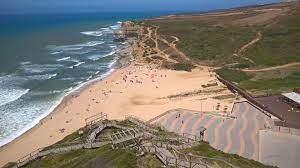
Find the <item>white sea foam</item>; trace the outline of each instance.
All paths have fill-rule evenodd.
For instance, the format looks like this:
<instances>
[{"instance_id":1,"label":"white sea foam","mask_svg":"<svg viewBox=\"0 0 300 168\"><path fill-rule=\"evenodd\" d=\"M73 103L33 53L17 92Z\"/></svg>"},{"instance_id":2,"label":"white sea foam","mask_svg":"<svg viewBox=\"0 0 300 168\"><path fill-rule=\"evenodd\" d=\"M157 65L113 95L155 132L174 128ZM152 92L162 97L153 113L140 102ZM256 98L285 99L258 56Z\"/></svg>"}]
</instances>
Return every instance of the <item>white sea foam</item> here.
<instances>
[{"instance_id":1,"label":"white sea foam","mask_svg":"<svg viewBox=\"0 0 300 168\"><path fill-rule=\"evenodd\" d=\"M81 55L86 54L92 51L95 51L93 50L86 50L82 51L72 51L68 52L69 54L76 55Z\"/></svg>"},{"instance_id":2,"label":"white sea foam","mask_svg":"<svg viewBox=\"0 0 300 168\"><path fill-rule=\"evenodd\" d=\"M88 56L88 59L95 61L101 58L104 58L112 55L116 53L116 51L111 51L110 53L102 55L94 55Z\"/></svg>"},{"instance_id":3,"label":"white sea foam","mask_svg":"<svg viewBox=\"0 0 300 168\"><path fill-rule=\"evenodd\" d=\"M66 57L62 58L56 60L58 61L62 61L70 59L72 57Z\"/></svg>"},{"instance_id":4,"label":"white sea foam","mask_svg":"<svg viewBox=\"0 0 300 168\"><path fill-rule=\"evenodd\" d=\"M34 75L28 76L26 77L30 80L44 80L50 78L48 77L52 75L50 74L43 74L39 75Z\"/></svg>"},{"instance_id":5,"label":"white sea foam","mask_svg":"<svg viewBox=\"0 0 300 168\"><path fill-rule=\"evenodd\" d=\"M82 45L85 46L92 47L95 46L100 45L106 43L102 41L90 41L92 42L88 42Z\"/></svg>"},{"instance_id":6,"label":"white sea foam","mask_svg":"<svg viewBox=\"0 0 300 168\"><path fill-rule=\"evenodd\" d=\"M106 27L107 28L101 28L101 30L106 31L110 31L110 28Z\"/></svg>"},{"instance_id":7,"label":"white sea foam","mask_svg":"<svg viewBox=\"0 0 300 168\"><path fill-rule=\"evenodd\" d=\"M59 64L25 64L27 65L23 65L22 68L25 72L26 73L37 73L50 72L55 71L60 68L64 66L65 65Z\"/></svg>"},{"instance_id":8,"label":"white sea foam","mask_svg":"<svg viewBox=\"0 0 300 168\"><path fill-rule=\"evenodd\" d=\"M111 69L97 78L90 80L86 82L77 82L78 86L74 88L72 87L62 92L58 90L54 90L53 93L57 93L62 96L57 99L45 102L29 104L33 106L26 105L26 109L22 107L15 112L14 116L9 119L16 121L16 122L13 126L8 128L14 130L7 134L1 137L0 146L1 146L11 141L39 123L39 121L51 113L56 107L62 101L64 97L86 85L97 80L104 78L110 74L116 69L112 68L116 61L115 60L109 64L107 64ZM96 43L88 42L75 46L67 46L67 48L62 48L61 50L52 48L52 54L55 55L63 52L67 52L69 53L74 52L74 54L80 54L90 49L94 46L103 44L102 42ZM54 71L65 65L56 64L58 65L45 65L33 64L29 63L21 64L25 72L29 72L38 73L47 71ZM105 30L100 31L89 34L92 36L101 36ZM68 68L73 68L74 66L78 66L86 62L80 62ZM111 29L115 29L119 26L115 25L109 28ZM29 115L31 116L25 119L20 119L18 122L18 118L24 118ZM33 91L26 91L31 95ZM34 74L34 77L41 74ZM97 71L95 74L101 73ZM106 29L106 30L111 32L111 30ZM84 48L86 47L92 47L90 48ZM35 111L32 114L31 111ZM2 100L0 97L0 101Z\"/></svg>"},{"instance_id":9,"label":"white sea foam","mask_svg":"<svg viewBox=\"0 0 300 168\"><path fill-rule=\"evenodd\" d=\"M73 66L78 67L80 65L86 63L84 62L79 62L75 65Z\"/></svg>"},{"instance_id":10,"label":"white sea foam","mask_svg":"<svg viewBox=\"0 0 300 168\"><path fill-rule=\"evenodd\" d=\"M23 61L25 62L21 62L20 65L27 65L32 63L29 61Z\"/></svg>"},{"instance_id":11,"label":"white sea foam","mask_svg":"<svg viewBox=\"0 0 300 168\"><path fill-rule=\"evenodd\" d=\"M17 76L14 74L9 74L11 75L0 76L0 106L7 104L16 100L23 96L25 94L29 92L29 90L30 89L21 87L21 85L25 83L28 80L24 77L21 77Z\"/></svg>"},{"instance_id":12,"label":"white sea foam","mask_svg":"<svg viewBox=\"0 0 300 168\"><path fill-rule=\"evenodd\" d=\"M65 90L65 91L69 92L73 90L73 87L71 87Z\"/></svg>"},{"instance_id":13,"label":"white sea foam","mask_svg":"<svg viewBox=\"0 0 300 168\"><path fill-rule=\"evenodd\" d=\"M76 79L71 77L70 77L66 77L64 78L60 78L60 80L68 81L72 81Z\"/></svg>"},{"instance_id":14,"label":"white sea foam","mask_svg":"<svg viewBox=\"0 0 300 168\"><path fill-rule=\"evenodd\" d=\"M53 78L57 76L57 73L53 74L52 74L47 78L49 79Z\"/></svg>"},{"instance_id":15,"label":"white sea foam","mask_svg":"<svg viewBox=\"0 0 300 168\"><path fill-rule=\"evenodd\" d=\"M47 116L61 103L64 98L65 97L74 92L78 90L84 86L96 81L104 78L111 74L115 69L113 68L103 74L99 77L92 80L90 80L84 83L80 82L77 83L80 84L76 87L75 88L71 87L66 90L65 89L66 93L63 97L62 95L59 100L55 101L51 107L52 108L48 108L47 112L42 113L42 114L31 122L30 122L24 126L21 130L16 131L8 136L4 138L0 141L0 147L10 142L38 124L41 120ZM30 107L30 111L31 110L37 107ZM49 105L49 102L46 102L46 105ZM40 112L40 108L35 110L39 110ZM16 118L15 122L17 120ZM43 106L42 104L41 106ZM20 114L22 114L21 112Z\"/></svg>"},{"instance_id":16,"label":"white sea foam","mask_svg":"<svg viewBox=\"0 0 300 168\"><path fill-rule=\"evenodd\" d=\"M87 80L89 80L93 78L93 76L92 75L88 77Z\"/></svg>"},{"instance_id":17,"label":"white sea foam","mask_svg":"<svg viewBox=\"0 0 300 168\"><path fill-rule=\"evenodd\" d=\"M84 31L86 32L82 32L80 33L86 35L90 36L94 36L99 37L103 35L102 31Z\"/></svg>"},{"instance_id":18,"label":"white sea foam","mask_svg":"<svg viewBox=\"0 0 300 168\"><path fill-rule=\"evenodd\" d=\"M62 53L62 51L57 51L50 53L52 55L56 55Z\"/></svg>"},{"instance_id":19,"label":"white sea foam","mask_svg":"<svg viewBox=\"0 0 300 168\"><path fill-rule=\"evenodd\" d=\"M117 59L114 60L108 64L108 67L111 68L114 66L117 61Z\"/></svg>"},{"instance_id":20,"label":"white sea foam","mask_svg":"<svg viewBox=\"0 0 300 168\"><path fill-rule=\"evenodd\" d=\"M17 110L20 110L14 114L18 114L9 117L14 120L18 126L22 125L21 129L17 130L14 128L10 128L14 132L8 136L7 136L0 141L0 147L10 142L16 138L23 134L30 129L39 123L41 119L42 119L49 115L60 103L63 99L63 97L61 97L58 101L54 101L52 105L48 101L41 104L33 104L29 106L23 107ZM26 116L30 114L26 113L30 111L35 111L41 113L41 114L32 121L31 118L21 117L24 116L22 115ZM47 109L46 112L41 112ZM29 119L30 121L31 122L27 121ZM25 118L27 119L25 120L24 120Z\"/></svg>"},{"instance_id":21,"label":"white sea foam","mask_svg":"<svg viewBox=\"0 0 300 168\"><path fill-rule=\"evenodd\" d=\"M115 30L117 30L121 28L121 23L123 22L118 22L117 24L110 26L110 29Z\"/></svg>"},{"instance_id":22,"label":"white sea foam","mask_svg":"<svg viewBox=\"0 0 300 168\"><path fill-rule=\"evenodd\" d=\"M52 46L47 46L47 48L53 51L55 51L50 54L55 55L61 53L67 52L68 53L79 51L82 52L87 52L85 51L80 51L82 50L86 47L93 47L106 43L103 41L87 41L89 42L82 43L71 45Z\"/></svg>"},{"instance_id":23,"label":"white sea foam","mask_svg":"<svg viewBox=\"0 0 300 168\"><path fill-rule=\"evenodd\" d=\"M18 100L20 98L24 95L28 93L31 90L29 89L17 88L11 89L13 88L0 88L0 106L2 106L14 101Z\"/></svg>"}]
</instances>

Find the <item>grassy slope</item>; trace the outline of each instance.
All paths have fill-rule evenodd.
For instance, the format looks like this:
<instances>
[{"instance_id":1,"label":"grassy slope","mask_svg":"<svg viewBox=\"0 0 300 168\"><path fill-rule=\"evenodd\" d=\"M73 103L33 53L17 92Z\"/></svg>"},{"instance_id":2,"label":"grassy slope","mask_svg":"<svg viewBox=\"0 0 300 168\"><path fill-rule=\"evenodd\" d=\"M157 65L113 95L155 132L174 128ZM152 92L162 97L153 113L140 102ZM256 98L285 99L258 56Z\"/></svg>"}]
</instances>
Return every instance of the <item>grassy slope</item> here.
<instances>
[{"instance_id":1,"label":"grassy slope","mask_svg":"<svg viewBox=\"0 0 300 168\"><path fill-rule=\"evenodd\" d=\"M128 150L122 149L112 150L110 146L108 145L98 149L88 150L82 150L84 149L68 152L64 154L54 155L49 155L39 160L33 162L24 167L29 168L42 168L56 167L54 168L62 167L66 168L71 167L95 167L100 165L104 168L107 167L111 168L115 167L122 168L122 167L126 168L135 167L137 162L137 158L133 150Z\"/></svg>"},{"instance_id":2,"label":"grassy slope","mask_svg":"<svg viewBox=\"0 0 300 168\"><path fill-rule=\"evenodd\" d=\"M172 36L177 36L180 40L177 47L189 56L193 61L205 63L218 66L226 64L240 62L235 68L260 67L266 67L285 64L292 62L300 62L300 6L285 16L280 16L273 24L266 26L218 26L212 25L208 22L195 20L158 20L145 23L148 24L159 26L159 33L165 37ZM220 69L217 73L227 79L237 83L244 89L260 93L264 93L268 90L275 93L285 91L289 91L296 87L300 87L300 68L295 69L279 70L286 75L274 75L274 71L270 71L261 73L244 73L238 70ZM262 39L247 49L241 56L247 57L254 61L254 64L243 59L233 56L233 53L242 46L253 39L257 31L262 31Z\"/></svg>"},{"instance_id":3,"label":"grassy slope","mask_svg":"<svg viewBox=\"0 0 300 168\"><path fill-rule=\"evenodd\" d=\"M164 22L158 21L154 23L146 23L149 24L153 24L159 27L158 33L163 35L164 37L177 36L180 40L178 43L178 48L186 54L195 61L205 61L212 62L215 64L219 64L230 63L235 62L238 58L234 57L233 54L235 50L255 37L256 29L251 29L247 27L220 27L210 26L203 21L188 21L167 22L163 21Z\"/></svg>"},{"instance_id":4,"label":"grassy slope","mask_svg":"<svg viewBox=\"0 0 300 168\"><path fill-rule=\"evenodd\" d=\"M99 165L104 168L157 168L161 167L161 163L152 155L148 154L142 157L137 156L134 150L130 149L120 149L112 150L109 144L105 146L97 149L84 150L82 149L65 153L63 154L49 155L33 162L25 166L25 168L49 168L53 167L57 168L61 167L66 168L72 167L77 168L85 167L83 168L95 167L99 167ZM259 168L266 168L271 167L262 164L253 160L251 160L232 154L227 154L221 151L217 150L213 148L206 142L202 142L201 144L195 147L186 149L182 152L188 153L192 153L198 155L210 157L221 158L225 159L232 164L241 167L246 168L250 168L254 167ZM217 167L226 167L225 163L218 161L212 163Z\"/></svg>"},{"instance_id":5,"label":"grassy slope","mask_svg":"<svg viewBox=\"0 0 300 168\"><path fill-rule=\"evenodd\" d=\"M265 94L266 92L270 93L277 93L281 92L290 91L294 88L296 88L300 86L300 67L296 68L279 70L275 70L266 72L247 73L237 70L233 70L224 68L217 70L217 73L224 78L231 81L236 83L242 88L246 90L251 91L254 93L261 94L261 93Z\"/></svg>"},{"instance_id":6,"label":"grassy slope","mask_svg":"<svg viewBox=\"0 0 300 168\"><path fill-rule=\"evenodd\" d=\"M201 144L195 147L184 150L184 152L188 153L192 153L198 155L217 158L224 158L229 162L234 165L244 168L268 168L273 166L267 166L260 163L256 161L247 159L234 154L228 154L221 151L217 150L213 148L206 142L202 142ZM226 167L226 165L222 162L215 162L215 167Z\"/></svg>"},{"instance_id":7,"label":"grassy slope","mask_svg":"<svg viewBox=\"0 0 300 168\"><path fill-rule=\"evenodd\" d=\"M167 38L171 36L179 37L178 48L195 61L199 61L209 63L212 65L222 65L236 62L245 63L244 59L232 56L237 50L255 38L256 32L261 31L262 33L262 39L257 43L246 50L243 56L249 58L254 61L254 64L246 62L252 66L269 66L280 65L300 61L300 11L300 6L286 16L281 16L272 24L265 26L238 26L236 25L216 26L216 23L212 24L207 21L201 20L192 20L188 19L184 20L160 20L145 22L146 25L154 25L159 27L158 33L164 37ZM218 21L222 23L222 18Z\"/></svg>"},{"instance_id":8,"label":"grassy slope","mask_svg":"<svg viewBox=\"0 0 300 168\"><path fill-rule=\"evenodd\" d=\"M272 25L270 27L264 28L262 33L263 35L261 40L253 46L246 51L245 56L253 60L257 65L264 66L270 66L286 64L292 62L300 62L300 9L298 6L298 10L294 11L290 16L284 16L280 18L279 22Z\"/></svg>"}]
</instances>

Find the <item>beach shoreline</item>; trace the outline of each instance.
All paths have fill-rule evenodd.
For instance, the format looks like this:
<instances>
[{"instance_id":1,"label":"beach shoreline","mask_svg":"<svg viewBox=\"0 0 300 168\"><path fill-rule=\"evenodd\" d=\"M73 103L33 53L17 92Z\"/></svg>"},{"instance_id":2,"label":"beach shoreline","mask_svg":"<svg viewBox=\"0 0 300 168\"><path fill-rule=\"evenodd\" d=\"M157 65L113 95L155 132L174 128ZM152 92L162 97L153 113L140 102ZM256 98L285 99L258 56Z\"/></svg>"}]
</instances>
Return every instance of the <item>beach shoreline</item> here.
<instances>
[{"instance_id":1,"label":"beach shoreline","mask_svg":"<svg viewBox=\"0 0 300 168\"><path fill-rule=\"evenodd\" d=\"M85 119L100 112L108 113L108 119L115 120L122 120L128 115L133 115L141 118L145 120L151 119L171 109L182 108L194 110L214 111L214 108L219 101L202 94L184 97L178 96L175 100L167 97L171 95L180 95L183 93L191 93L199 90L201 85L205 85L210 81L216 80L215 76L211 74L208 67L198 67L191 72L170 70L152 66L148 63L141 64L135 61L132 55L133 46L131 44L127 50L121 50L121 58L117 61L119 66L109 75L102 79L92 80L63 98L60 104L47 116L32 128L9 143L0 148L0 167L9 162L15 162L19 159L34 151L51 145L61 140L68 135L85 126ZM218 93L212 92L210 97L224 93L222 92ZM227 102L222 103L229 106L233 103ZM207 104L202 109L202 103Z\"/></svg>"},{"instance_id":2,"label":"beach shoreline","mask_svg":"<svg viewBox=\"0 0 300 168\"><path fill-rule=\"evenodd\" d=\"M65 93L65 95L51 108L49 110L45 115L41 116L37 123L33 122L25 131L21 131L21 133L16 133L17 137L13 138L6 143L3 144L5 145L0 146L0 152L5 148L8 146L13 144L21 139L26 137L29 134L40 127L43 123L47 121L51 115L57 111L58 111L66 106L70 100L80 95L80 93L87 89L96 83L100 81L113 74L113 72L117 70L118 69L123 68L130 65L133 56L127 53L132 50L130 45L128 46L120 45L118 50L116 52L118 59L117 59L115 64L111 69L109 72L105 73L100 76L85 82L73 89ZM1 159L0 161L0 168L1 166Z\"/></svg>"}]
</instances>

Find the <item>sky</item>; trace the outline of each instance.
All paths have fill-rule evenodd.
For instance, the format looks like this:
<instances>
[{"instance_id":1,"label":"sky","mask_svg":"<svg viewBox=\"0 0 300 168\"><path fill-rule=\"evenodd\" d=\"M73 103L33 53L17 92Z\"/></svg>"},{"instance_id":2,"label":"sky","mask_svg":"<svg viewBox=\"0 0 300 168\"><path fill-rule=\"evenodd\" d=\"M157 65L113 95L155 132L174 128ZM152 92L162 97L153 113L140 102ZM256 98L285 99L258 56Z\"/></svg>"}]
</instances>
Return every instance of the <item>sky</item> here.
<instances>
[{"instance_id":1,"label":"sky","mask_svg":"<svg viewBox=\"0 0 300 168\"><path fill-rule=\"evenodd\" d=\"M0 0L0 14L15 14L38 13L69 13L92 12L140 12L163 11L205 11L209 10L226 8L249 5L258 4L262 4L276 2L280 0Z\"/></svg>"}]
</instances>

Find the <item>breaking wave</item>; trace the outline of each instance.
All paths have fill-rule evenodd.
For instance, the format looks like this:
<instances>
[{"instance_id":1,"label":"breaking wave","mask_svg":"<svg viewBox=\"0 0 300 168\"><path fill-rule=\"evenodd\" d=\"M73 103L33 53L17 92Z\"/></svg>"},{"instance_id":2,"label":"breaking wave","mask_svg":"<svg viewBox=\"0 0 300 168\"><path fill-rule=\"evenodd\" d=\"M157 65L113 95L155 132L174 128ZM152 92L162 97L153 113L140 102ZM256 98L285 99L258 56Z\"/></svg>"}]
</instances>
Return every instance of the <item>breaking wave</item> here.
<instances>
[{"instance_id":1,"label":"breaking wave","mask_svg":"<svg viewBox=\"0 0 300 168\"><path fill-rule=\"evenodd\" d=\"M62 58L56 60L58 61L62 61L70 59L72 57L66 57Z\"/></svg>"}]
</instances>

